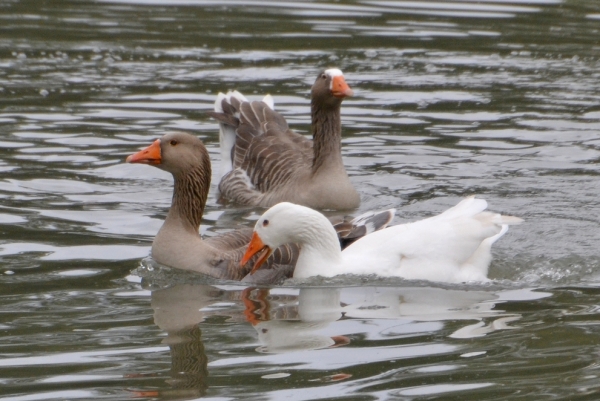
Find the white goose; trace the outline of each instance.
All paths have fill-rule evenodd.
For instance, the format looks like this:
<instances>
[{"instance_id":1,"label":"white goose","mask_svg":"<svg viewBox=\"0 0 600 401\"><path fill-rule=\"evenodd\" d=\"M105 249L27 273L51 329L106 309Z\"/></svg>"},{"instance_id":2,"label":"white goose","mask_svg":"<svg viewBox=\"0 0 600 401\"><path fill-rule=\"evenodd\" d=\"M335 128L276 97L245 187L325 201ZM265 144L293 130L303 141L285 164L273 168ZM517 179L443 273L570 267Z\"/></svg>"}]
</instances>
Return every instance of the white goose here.
<instances>
[{"instance_id":1,"label":"white goose","mask_svg":"<svg viewBox=\"0 0 600 401\"><path fill-rule=\"evenodd\" d=\"M484 211L487 207L486 200L470 197L439 215L412 223L397 225L370 234L356 241L342 252L335 232L326 218L320 213L307 207L285 202L275 205L264 213L256 223L250 244L241 262L243 266L253 255L260 254L252 271L257 270L277 246L288 243L298 243L301 248L294 272L293 278L305 278L318 275L329 277L344 274L391 276L445 282L487 281L488 268L491 261L491 245L508 230L508 225L519 224L522 219Z\"/></svg>"}]
</instances>

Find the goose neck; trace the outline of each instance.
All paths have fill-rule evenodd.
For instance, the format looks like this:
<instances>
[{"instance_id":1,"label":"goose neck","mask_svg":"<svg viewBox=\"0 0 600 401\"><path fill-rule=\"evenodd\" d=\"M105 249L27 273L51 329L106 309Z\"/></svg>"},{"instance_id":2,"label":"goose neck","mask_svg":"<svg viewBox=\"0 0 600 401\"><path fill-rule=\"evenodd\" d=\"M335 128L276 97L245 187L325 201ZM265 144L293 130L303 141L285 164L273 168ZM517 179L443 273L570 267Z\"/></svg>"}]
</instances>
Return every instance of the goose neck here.
<instances>
[{"instance_id":1,"label":"goose neck","mask_svg":"<svg viewBox=\"0 0 600 401\"><path fill-rule=\"evenodd\" d=\"M179 175L174 175L174 189L171 208L167 216L165 224L178 219L178 224L182 226L186 230L191 231L197 235L200 225L208 194L211 173L210 169L205 172L205 168L199 167Z\"/></svg>"},{"instance_id":2,"label":"goose neck","mask_svg":"<svg viewBox=\"0 0 600 401\"><path fill-rule=\"evenodd\" d=\"M307 277L319 275L324 276L331 276L339 274L339 270L342 263L342 255L339 241L334 229L326 218L323 216L324 223L307 225L299 234L301 249L299 257L296 266L294 277Z\"/></svg>"},{"instance_id":3,"label":"goose neck","mask_svg":"<svg viewBox=\"0 0 600 401\"><path fill-rule=\"evenodd\" d=\"M313 173L324 167L330 168L331 164L342 164L341 153L341 123L340 108L341 102L326 107L313 101L311 105L312 128L313 134L314 157L312 167Z\"/></svg>"}]
</instances>

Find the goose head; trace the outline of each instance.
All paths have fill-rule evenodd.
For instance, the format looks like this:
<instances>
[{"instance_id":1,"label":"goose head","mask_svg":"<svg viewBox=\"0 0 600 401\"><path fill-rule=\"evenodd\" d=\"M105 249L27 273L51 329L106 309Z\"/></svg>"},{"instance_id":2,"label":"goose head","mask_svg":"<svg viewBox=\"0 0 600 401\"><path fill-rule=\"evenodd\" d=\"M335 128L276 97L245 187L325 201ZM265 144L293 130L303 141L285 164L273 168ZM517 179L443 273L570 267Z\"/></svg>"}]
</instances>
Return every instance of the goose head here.
<instances>
[{"instance_id":1,"label":"goose head","mask_svg":"<svg viewBox=\"0 0 600 401\"><path fill-rule=\"evenodd\" d=\"M312 86L311 93L313 101L319 104L332 106L333 107L338 106L345 97L353 96L353 91L346 82L342 71L336 68L332 68L323 71L319 75Z\"/></svg>"},{"instance_id":2,"label":"goose head","mask_svg":"<svg viewBox=\"0 0 600 401\"><path fill-rule=\"evenodd\" d=\"M293 243L309 247L316 244L332 242L334 248L339 249L339 243L335 230L327 218L320 213L307 207L287 202L281 202L267 210L256 222L251 241L241 262L242 267L255 255L259 255L251 272L254 273L278 247L286 244Z\"/></svg>"},{"instance_id":3,"label":"goose head","mask_svg":"<svg viewBox=\"0 0 600 401\"><path fill-rule=\"evenodd\" d=\"M284 244L294 242L295 235L294 228L297 224L298 214L294 212L300 208L299 206L288 202L281 202L267 210L258 220L255 225L254 231L246 252L240 263L242 267L255 255L259 255L251 272L254 273L269 257L275 249Z\"/></svg>"},{"instance_id":4,"label":"goose head","mask_svg":"<svg viewBox=\"0 0 600 401\"><path fill-rule=\"evenodd\" d=\"M161 138L156 140L148 147L138 152L127 157L126 162L133 163L148 164L169 172L175 176L180 176L199 167L204 167L210 173L210 161L208 153L204 145L201 140L194 136L186 133L177 132L166 134Z\"/></svg>"}]
</instances>

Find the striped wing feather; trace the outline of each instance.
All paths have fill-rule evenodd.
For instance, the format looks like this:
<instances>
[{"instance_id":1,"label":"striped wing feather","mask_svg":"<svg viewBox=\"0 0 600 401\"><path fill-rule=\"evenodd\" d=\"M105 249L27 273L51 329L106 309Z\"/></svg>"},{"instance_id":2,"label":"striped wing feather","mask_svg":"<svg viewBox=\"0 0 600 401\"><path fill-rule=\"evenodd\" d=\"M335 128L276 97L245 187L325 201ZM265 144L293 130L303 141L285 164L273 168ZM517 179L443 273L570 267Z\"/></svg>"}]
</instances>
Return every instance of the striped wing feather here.
<instances>
[{"instance_id":1,"label":"striped wing feather","mask_svg":"<svg viewBox=\"0 0 600 401\"><path fill-rule=\"evenodd\" d=\"M232 96L229 103L223 98L221 107L224 113L213 112L208 113L221 123L235 127L237 136L232 153L233 170L220 181L219 188L220 192L227 198L242 201L260 197L262 193L272 191L289 182L291 176L300 170L310 168L313 160L313 148L312 141L303 136L291 131L284 117L269 107L267 103L260 101L249 102L240 100Z\"/></svg>"}]
</instances>

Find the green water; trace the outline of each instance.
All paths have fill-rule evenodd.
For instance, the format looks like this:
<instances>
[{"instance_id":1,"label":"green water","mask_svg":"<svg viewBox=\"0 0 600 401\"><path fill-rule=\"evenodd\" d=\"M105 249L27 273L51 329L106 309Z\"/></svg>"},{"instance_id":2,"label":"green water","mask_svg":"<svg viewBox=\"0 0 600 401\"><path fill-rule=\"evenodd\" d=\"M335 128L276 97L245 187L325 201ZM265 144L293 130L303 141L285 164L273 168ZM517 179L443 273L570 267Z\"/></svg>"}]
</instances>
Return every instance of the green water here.
<instances>
[{"instance_id":1,"label":"green water","mask_svg":"<svg viewBox=\"0 0 600 401\"><path fill-rule=\"evenodd\" d=\"M598 399L599 216L600 102L600 4L594 1L435 2L381 1L258 2L244 1L12 1L0 2L0 399L13 400L247 399L266 400L503 400ZM305 283L291 282L280 288L256 289L184 275L142 262L171 202L171 176L152 167L124 164L124 158L169 131L184 130L200 136L208 146L217 173L219 160L217 124L206 116L218 92L236 88L253 99L269 93L294 130L309 134L309 87L322 67L339 66L357 95L343 103L343 155L349 173L363 200L359 211L398 207L395 224L428 217L475 193L487 199L491 210L524 218L495 244L489 285L441 285L425 282L349 278ZM218 205L214 179L201 231L205 236L252 224L261 210Z\"/></svg>"}]
</instances>

